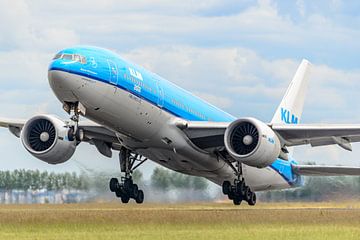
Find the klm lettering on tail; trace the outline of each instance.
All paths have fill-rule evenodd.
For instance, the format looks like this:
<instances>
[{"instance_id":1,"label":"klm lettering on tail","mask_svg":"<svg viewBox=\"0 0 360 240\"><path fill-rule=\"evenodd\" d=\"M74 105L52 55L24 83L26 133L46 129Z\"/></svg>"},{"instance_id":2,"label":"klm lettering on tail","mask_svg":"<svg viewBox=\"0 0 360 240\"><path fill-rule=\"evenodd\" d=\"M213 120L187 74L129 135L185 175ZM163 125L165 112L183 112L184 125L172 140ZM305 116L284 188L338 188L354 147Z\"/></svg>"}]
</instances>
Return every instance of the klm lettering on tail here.
<instances>
[{"instance_id":1,"label":"klm lettering on tail","mask_svg":"<svg viewBox=\"0 0 360 240\"><path fill-rule=\"evenodd\" d=\"M281 121L287 124L298 124L298 117L297 117L293 114L291 114L289 110L282 108L281 109Z\"/></svg>"}]
</instances>

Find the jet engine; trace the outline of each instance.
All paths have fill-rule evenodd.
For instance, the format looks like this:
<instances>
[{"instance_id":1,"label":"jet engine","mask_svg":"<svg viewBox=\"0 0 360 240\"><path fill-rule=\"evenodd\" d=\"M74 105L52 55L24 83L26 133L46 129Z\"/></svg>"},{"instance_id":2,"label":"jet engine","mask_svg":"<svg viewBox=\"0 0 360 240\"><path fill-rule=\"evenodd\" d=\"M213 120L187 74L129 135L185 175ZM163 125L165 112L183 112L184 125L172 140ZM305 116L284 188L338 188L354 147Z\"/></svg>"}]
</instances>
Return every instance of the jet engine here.
<instances>
[{"instance_id":1,"label":"jet engine","mask_svg":"<svg viewBox=\"0 0 360 240\"><path fill-rule=\"evenodd\" d=\"M21 139L22 143L28 152L29 152L34 156L39 159L50 164L57 164L62 163L70 159L74 153L76 148L76 140L70 141L68 136L70 128L61 120L54 116L50 115L38 115L28 120L24 126L21 133Z\"/></svg>"},{"instance_id":2,"label":"jet engine","mask_svg":"<svg viewBox=\"0 0 360 240\"><path fill-rule=\"evenodd\" d=\"M245 118L236 120L229 125L225 132L224 139L226 149L232 158L239 162L243 163L250 166L261 168L268 166L278 158L281 150L281 146L279 138L271 128L264 123L254 118Z\"/></svg>"}]
</instances>

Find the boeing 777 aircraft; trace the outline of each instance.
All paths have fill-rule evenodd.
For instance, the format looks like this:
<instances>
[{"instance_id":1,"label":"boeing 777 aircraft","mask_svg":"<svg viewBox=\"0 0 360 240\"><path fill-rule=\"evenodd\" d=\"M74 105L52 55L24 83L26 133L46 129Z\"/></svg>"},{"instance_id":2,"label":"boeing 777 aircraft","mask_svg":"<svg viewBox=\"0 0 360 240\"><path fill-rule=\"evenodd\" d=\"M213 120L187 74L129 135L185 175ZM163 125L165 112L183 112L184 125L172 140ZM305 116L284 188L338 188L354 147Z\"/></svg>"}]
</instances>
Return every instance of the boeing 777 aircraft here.
<instances>
[{"instance_id":1,"label":"boeing 777 aircraft","mask_svg":"<svg viewBox=\"0 0 360 240\"><path fill-rule=\"evenodd\" d=\"M50 164L59 164L68 161L74 153L78 144L85 142L95 146L102 155L110 158L114 150L119 152L121 179L113 178L109 182L110 189L124 203L128 203L131 198L141 204L144 200L144 194L132 180L132 172L148 159L177 172L206 178L222 187L222 192L238 206L244 200L250 205L256 204L256 191L297 187L303 183L301 175L360 175L360 168L352 167L300 165L292 158L292 147L307 144L318 146L336 144L347 150L351 150L351 142L360 142L360 125L299 124L302 113L309 73L310 64L307 60L302 61L270 123L266 123L251 117L235 117L197 97L161 77L125 60L111 51L95 47L81 46L62 50L56 54L49 66L48 73L49 84L65 110L71 116L66 122L53 115L37 115L27 120L0 119L0 126L8 128L12 134L20 138L27 151L37 158ZM87 117L88 121L79 121L80 116Z\"/></svg>"}]
</instances>

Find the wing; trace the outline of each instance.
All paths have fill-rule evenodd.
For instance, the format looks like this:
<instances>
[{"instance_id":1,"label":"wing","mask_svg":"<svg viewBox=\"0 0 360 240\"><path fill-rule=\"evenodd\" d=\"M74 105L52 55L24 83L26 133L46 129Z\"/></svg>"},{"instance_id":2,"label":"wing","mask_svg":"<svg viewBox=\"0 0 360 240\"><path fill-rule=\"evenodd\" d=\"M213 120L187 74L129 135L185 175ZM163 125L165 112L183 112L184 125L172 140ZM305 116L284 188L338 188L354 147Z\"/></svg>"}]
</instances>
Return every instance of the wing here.
<instances>
[{"instance_id":1,"label":"wing","mask_svg":"<svg viewBox=\"0 0 360 240\"><path fill-rule=\"evenodd\" d=\"M309 144L314 147L326 145L337 144L347 150L351 150L351 142L360 142L360 124L345 125L347 124L342 125L316 124L303 124L301 125L275 125L271 126L274 131L284 140L286 146L293 146Z\"/></svg>"},{"instance_id":2,"label":"wing","mask_svg":"<svg viewBox=\"0 0 360 240\"><path fill-rule=\"evenodd\" d=\"M350 175L359 176L360 174L360 167L352 167L332 166L326 166L306 165L293 165L292 167L294 172L300 175L311 176L331 176Z\"/></svg>"},{"instance_id":3,"label":"wing","mask_svg":"<svg viewBox=\"0 0 360 240\"><path fill-rule=\"evenodd\" d=\"M20 133L22 128L26 121L27 120L19 119L10 119L0 118L0 127L4 127L9 129L9 131L17 137L20 137Z\"/></svg>"},{"instance_id":4,"label":"wing","mask_svg":"<svg viewBox=\"0 0 360 240\"><path fill-rule=\"evenodd\" d=\"M336 144L347 150L351 150L351 142L360 142L360 124L345 125L339 124L301 124L297 125L291 124L267 124L279 136L284 146L294 146L310 144L312 147ZM230 123L218 122L186 122L188 123L177 126L182 129L191 141L198 147L202 149L217 148L224 146L224 134L226 129Z\"/></svg>"},{"instance_id":5,"label":"wing","mask_svg":"<svg viewBox=\"0 0 360 240\"><path fill-rule=\"evenodd\" d=\"M96 146L99 152L105 156L109 157L113 156L112 155L111 149L118 150L120 149L121 145L119 136L113 131L91 121L85 121L83 122L79 122L79 128L84 130L84 141ZM14 134L16 137L20 137L21 130L27 121L23 119L8 119L0 118L0 127L8 128L10 132Z\"/></svg>"}]
</instances>

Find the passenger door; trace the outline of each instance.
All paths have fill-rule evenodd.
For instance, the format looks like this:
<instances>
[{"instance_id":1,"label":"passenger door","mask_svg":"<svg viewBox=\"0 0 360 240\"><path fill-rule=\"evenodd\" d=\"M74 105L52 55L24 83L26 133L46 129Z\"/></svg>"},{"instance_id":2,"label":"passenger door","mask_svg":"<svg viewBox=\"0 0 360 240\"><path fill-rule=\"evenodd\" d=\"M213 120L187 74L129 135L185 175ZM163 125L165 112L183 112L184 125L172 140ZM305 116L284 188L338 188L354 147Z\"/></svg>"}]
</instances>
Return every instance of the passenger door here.
<instances>
[{"instance_id":1,"label":"passenger door","mask_svg":"<svg viewBox=\"0 0 360 240\"><path fill-rule=\"evenodd\" d=\"M156 81L157 89L158 95L157 93L158 99L157 104L159 108L162 108L164 105L164 92L162 87L159 82L160 81Z\"/></svg>"},{"instance_id":2,"label":"passenger door","mask_svg":"<svg viewBox=\"0 0 360 240\"><path fill-rule=\"evenodd\" d=\"M118 81L118 68L115 62L113 61L108 59L107 61L109 69L109 82L114 85L117 85Z\"/></svg>"}]
</instances>

